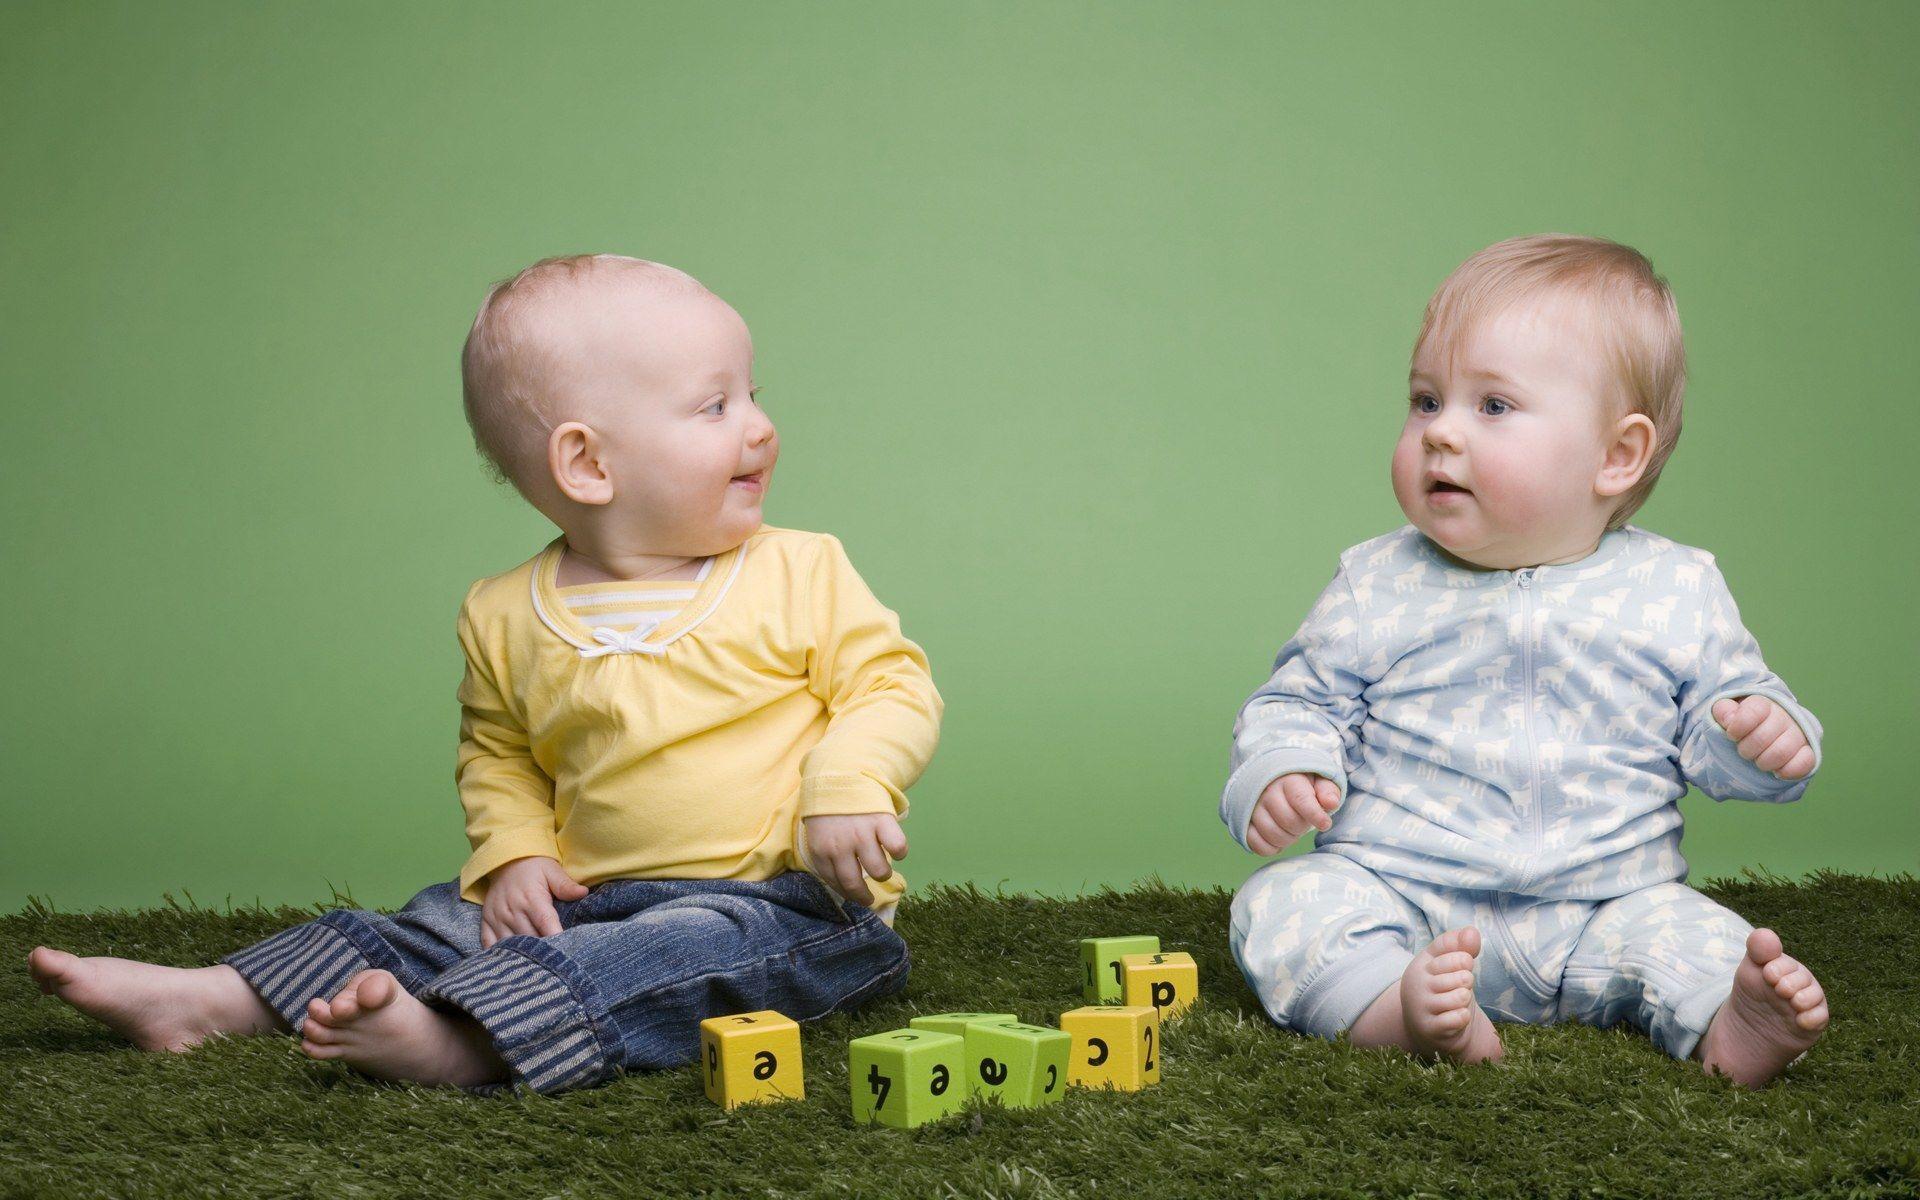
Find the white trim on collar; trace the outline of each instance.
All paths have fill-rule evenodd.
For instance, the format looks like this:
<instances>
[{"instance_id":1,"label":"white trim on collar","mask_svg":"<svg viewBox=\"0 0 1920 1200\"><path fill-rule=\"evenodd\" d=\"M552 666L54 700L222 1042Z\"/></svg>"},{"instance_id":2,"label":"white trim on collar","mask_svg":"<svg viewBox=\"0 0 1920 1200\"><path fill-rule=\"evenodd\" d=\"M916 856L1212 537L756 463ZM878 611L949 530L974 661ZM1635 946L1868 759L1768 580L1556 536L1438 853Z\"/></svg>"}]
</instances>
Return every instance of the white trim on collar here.
<instances>
[{"instance_id":1,"label":"white trim on collar","mask_svg":"<svg viewBox=\"0 0 1920 1200\"><path fill-rule=\"evenodd\" d=\"M537 561L530 575L530 598L537 616L550 631L578 650L582 658L602 657L610 654L637 653L656 657L664 654L667 647L697 627L715 612L741 574L749 543L742 543L736 550L730 571L706 607L669 637L659 642L651 642L631 631L621 633L607 629L594 629L593 642L584 642L571 634L553 617L541 599L540 584L545 561ZM702 582L709 576L715 557L709 557L696 578Z\"/></svg>"}]
</instances>

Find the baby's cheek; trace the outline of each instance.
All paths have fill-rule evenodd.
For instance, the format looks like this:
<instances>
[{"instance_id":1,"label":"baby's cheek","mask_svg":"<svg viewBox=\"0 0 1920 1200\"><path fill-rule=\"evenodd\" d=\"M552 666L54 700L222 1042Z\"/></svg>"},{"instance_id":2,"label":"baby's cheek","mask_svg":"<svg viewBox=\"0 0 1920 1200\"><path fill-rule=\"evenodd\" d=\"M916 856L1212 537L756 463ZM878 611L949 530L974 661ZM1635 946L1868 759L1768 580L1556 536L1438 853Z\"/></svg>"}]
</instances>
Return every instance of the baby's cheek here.
<instances>
[{"instance_id":1,"label":"baby's cheek","mask_svg":"<svg viewBox=\"0 0 1920 1200\"><path fill-rule=\"evenodd\" d=\"M1517 445L1501 448L1500 453L1477 463L1475 491L1489 511L1510 527L1523 527L1548 518L1561 506L1564 478L1558 458L1550 447Z\"/></svg>"}]
</instances>

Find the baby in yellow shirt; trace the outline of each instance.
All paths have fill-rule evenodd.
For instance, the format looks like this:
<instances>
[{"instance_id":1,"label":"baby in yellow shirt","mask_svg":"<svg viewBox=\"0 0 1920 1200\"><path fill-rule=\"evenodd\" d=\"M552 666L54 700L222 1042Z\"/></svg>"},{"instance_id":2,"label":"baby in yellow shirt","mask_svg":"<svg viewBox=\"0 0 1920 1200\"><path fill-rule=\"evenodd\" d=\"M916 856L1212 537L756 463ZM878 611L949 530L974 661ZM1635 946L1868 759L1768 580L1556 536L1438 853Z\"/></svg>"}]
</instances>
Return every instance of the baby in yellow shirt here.
<instances>
[{"instance_id":1,"label":"baby in yellow shirt","mask_svg":"<svg viewBox=\"0 0 1920 1200\"><path fill-rule=\"evenodd\" d=\"M910 964L890 918L904 885L890 864L908 850L898 819L937 742L942 705L922 653L865 585L833 536L764 527L761 512L780 444L756 397L750 336L738 313L688 275L653 262L605 255L543 260L488 293L462 358L466 412L484 458L563 533L525 564L472 585L457 620L466 661L457 778L472 851L457 880L426 889L394 915L339 909L202 968L185 969L36 948L29 963L41 987L149 1049L184 1050L212 1035L296 1031L304 1051L385 1078L488 1090L514 1082L544 1093L604 1081L621 1071L692 1063L702 1018L769 1007L806 1021L901 989Z\"/></svg>"}]
</instances>

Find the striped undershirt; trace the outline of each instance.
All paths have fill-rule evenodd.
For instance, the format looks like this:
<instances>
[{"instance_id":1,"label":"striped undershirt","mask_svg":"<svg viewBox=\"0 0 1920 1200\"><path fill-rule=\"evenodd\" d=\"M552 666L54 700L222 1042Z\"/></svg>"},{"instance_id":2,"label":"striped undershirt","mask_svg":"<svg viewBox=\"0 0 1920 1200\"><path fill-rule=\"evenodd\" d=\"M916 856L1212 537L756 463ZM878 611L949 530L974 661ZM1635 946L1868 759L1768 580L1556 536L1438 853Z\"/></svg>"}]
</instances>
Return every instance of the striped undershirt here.
<instances>
[{"instance_id":1,"label":"striped undershirt","mask_svg":"<svg viewBox=\"0 0 1920 1200\"><path fill-rule=\"evenodd\" d=\"M690 580L620 581L559 587L555 590L572 615L589 627L625 632L640 630L642 635L677 616L685 605L692 600L710 572L714 559L709 557L703 561L695 578Z\"/></svg>"}]
</instances>

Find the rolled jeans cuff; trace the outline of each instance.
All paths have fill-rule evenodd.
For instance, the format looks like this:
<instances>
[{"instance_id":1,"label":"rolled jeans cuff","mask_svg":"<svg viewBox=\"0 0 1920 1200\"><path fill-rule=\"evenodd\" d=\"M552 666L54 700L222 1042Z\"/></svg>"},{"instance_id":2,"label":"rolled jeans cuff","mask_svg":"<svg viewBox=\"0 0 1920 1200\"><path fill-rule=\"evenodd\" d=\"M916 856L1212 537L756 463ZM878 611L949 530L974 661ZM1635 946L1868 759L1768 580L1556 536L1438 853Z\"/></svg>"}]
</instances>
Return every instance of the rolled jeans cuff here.
<instances>
[{"instance_id":1,"label":"rolled jeans cuff","mask_svg":"<svg viewBox=\"0 0 1920 1200\"><path fill-rule=\"evenodd\" d=\"M333 997L355 975L373 965L357 945L338 928L323 919L277 932L260 942L222 958L221 962L234 968L276 1013L299 1034L306 1017L307 1004L315 997Z\"/></svg>"},{"instance_id":2,"label":"rolled jeans cuff","mask_svg":"<svg viewBox=\"0 0 1920 1200\"><path fill-rule=\"evenodd\" d=\"M543 1094L599 1082L616 1072L618 1038L605 1022L607 1008L594 984L573 962L538 937L519 935L505 939L440 974L417 995L421 1001L435 1007L458 1009L481 1025L518 1083ZM471 1089L485 1095L503 1090L500 1084Z\"/></svg>"}]
</instances>

